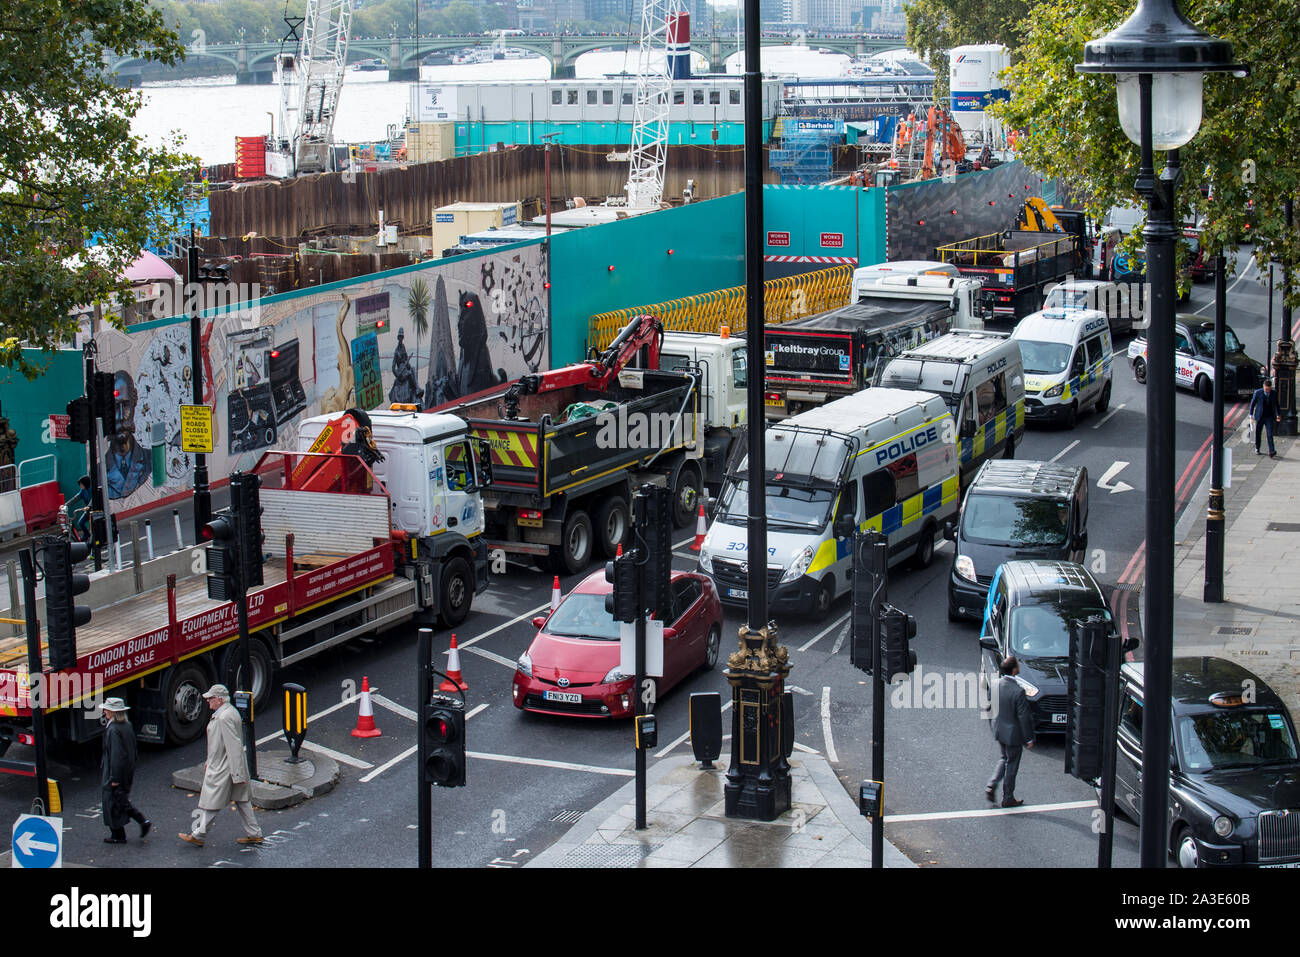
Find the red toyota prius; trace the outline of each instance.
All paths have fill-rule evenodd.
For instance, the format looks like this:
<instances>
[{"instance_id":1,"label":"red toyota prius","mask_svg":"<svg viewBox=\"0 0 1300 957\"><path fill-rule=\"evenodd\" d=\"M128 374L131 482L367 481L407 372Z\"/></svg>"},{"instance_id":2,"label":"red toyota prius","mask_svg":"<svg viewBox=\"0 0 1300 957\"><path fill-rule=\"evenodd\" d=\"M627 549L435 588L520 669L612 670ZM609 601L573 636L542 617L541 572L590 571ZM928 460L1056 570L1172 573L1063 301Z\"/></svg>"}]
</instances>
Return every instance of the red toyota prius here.
<instances>
[{"instance_id":1,"label":"red toyota prius","mask_svg":"<svg viewBox=\"0 0 1300 957\"><path fill-rule=\"evenodd\" d=\"M532 619L539 630L526 652L519 657L512 687L514 706L532 712L602 718L628 717L634 715L633 676L620 672L619 624L605 608L605 597L613 589L601 570L587 577L563 599L553 614ZM664 676L657 680L656 698L700 668L712 669L716 664L721 640L722 609L712 582L703 575L679 572L670 579L674 613L664 629Z\"/></svg>"}]
</instances>

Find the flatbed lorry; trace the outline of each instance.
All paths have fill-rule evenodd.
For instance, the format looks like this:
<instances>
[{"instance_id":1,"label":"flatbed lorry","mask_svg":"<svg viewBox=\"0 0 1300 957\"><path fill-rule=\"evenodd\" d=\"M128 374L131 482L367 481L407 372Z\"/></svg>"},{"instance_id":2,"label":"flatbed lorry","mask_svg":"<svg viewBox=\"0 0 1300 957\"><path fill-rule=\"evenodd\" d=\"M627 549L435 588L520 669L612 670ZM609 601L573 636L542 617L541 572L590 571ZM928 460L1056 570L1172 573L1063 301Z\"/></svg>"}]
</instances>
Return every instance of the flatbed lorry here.
<instances>
[{"instance_id":1,"label":"flatbed lorry","mask_svg":"<svg viewBox=\"0 0 1300 957\"><path fill-rule=\"evenodd\" d=\"M29 676L26 636L0 638L0 772L31 774L31 762L5 752L32 741L32 689L38 686L49 736L78 743L101 735L96 704L109 693L126 698L140 740L186 744L204 734L208 711L201 694L214 682L253 692L255 709L269 701L275 671L359 636L374 636L417 618L455 626L466 619L474 597L488 586L488 555L482 541L481 472L466 424L456 417L375 411L306 420L302 428L350 436L344 446L367 454L272 452L258 463L265 554L262 585L247 591L251 680L243 679L235 603L208 598L204 548L187 549L91 580L90 590L77 600L93 609L90 622L76 629L76 667L53 672L44 647L40 677ZM458 447L469 457L455 488L428 480L429 463ZM454 513L459 520L453 529L437 519ZM44 619L44 601L37 600L38 615ZM366 438L373 423L374 443Z\"/></svg>"}]
</instances>

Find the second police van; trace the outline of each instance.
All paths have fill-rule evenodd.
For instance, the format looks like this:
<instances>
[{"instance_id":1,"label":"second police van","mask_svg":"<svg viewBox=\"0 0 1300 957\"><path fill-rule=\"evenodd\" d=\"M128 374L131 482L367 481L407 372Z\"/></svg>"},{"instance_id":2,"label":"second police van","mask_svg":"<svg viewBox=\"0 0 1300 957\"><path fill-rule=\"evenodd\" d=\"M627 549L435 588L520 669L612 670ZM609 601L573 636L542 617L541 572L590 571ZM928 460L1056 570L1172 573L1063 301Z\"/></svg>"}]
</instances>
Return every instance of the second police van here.
<instances>
[{"instance_id":1,"label":"second police van","mask_svg":"<svg viewBox=\"0 0 1300 957\"><path fill-rule=\"evenodd\" d=\"M1061 421L1068 428L1073 428L1080 412L1093 405L1099 413L1106 413L1111 399L1113 348L1108 316L1099 310L1071 310L1051 309L1030 314L1020 321L1011 336L1020 346L1025 375L1026 417L1029 421Z\"/></svg>"},{"instance_id":2,"label":"second police van","mask_svg":"<svg viewBox=\"0 0 1300 957\"><path fill-rule=\"evenodd\" d=\"M887 536L891 566L909 558L921 568L933 559L936 533L956 514L959 494L956 431L944 399L931 393L874 387L768 426L765 441L765 489L768 553L764 558L771 611L825 617L834 599L851 590L853 532L873 529ZM713 579L723 603L744 604L748 598L747 514L750 478L747 455L726 478L716 514L699 552L701 569Z\"/></svg>"}]
</instances>

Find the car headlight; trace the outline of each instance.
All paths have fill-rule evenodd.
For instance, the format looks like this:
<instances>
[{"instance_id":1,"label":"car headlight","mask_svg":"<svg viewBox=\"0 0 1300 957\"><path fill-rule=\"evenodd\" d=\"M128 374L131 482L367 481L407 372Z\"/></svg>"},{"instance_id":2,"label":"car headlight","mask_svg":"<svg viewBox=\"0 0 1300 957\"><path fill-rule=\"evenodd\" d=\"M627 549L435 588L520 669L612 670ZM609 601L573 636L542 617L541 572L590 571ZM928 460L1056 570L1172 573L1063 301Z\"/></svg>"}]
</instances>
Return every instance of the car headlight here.
<instances>
[{"instance_id":1,"label":"car headlight","mask_svg":"<svg viewBox=\"0 0 1300 957\"><path fill-rule=\"evenodd\" d=\"M963 555L956 556L955 567L956 575L972 582L977 582L977 578L973 561L969 556Z\"/></svg>"},{"instance_id":2,"label":"car headlight","mask_svg":"<svg viewBox=\"0 0 1300 957\"><path fill-rule=\"evenodd\" d=\"M621 672L620 668L616 666L609 671L602 681L602 684L612 684L627 680L632 677Z\"/></svg>"},{"instance_id":3,"label":"car headlight","mask_svg":"<svg viewBox=\"0 0 1300 957\"><path fill-rule=\"evenodd\" d=\"M1234 826L1232 820L1228 817L1224 815L1219 815L1213 822L1214 832L1221 837L1227 837L1232 833Z\"/></svg>"},{"instance_id":4,"label":"car headlight","mask_svg":"<svg viewBox=\"0 0 1300 957\"><path fill-rule=\"evenodd\" d=\"M521 653L517 661L517 667L520 672L528 676L532 676L532 664L530 656L526 652Z\"/></svg>"},{"instance_id":5,"label":"car headlight","mask_svg":"<svg viewBox=\"0 0 1300 957\"><path fill-rule=\"evenodd\" d=\"M710 575L713 573L713 565L711 556L708 551L701 549L699 557L699 563L701 570Z\"/></svg>"},{"instance_id":6,"label":"car headlight","mask_svg":"<svg viewBox=\"0 0 1300 957\"><path fill-rule=\"evenodd\" d=\"M1025 691L1027 698L1034 699L1040 694L1039 689L1023 678L1016 676L1017 681Z\"/></svg>"},{"instance_id":7,"label":"car headlight","mask_svg":"<svg viewBox=\"0 0 1300 957\"><path fill-rule=\"evenodd\" d=\"M805 573L809 567L814 555L811 546L806 546L796 554L790 565L783 574L780 581L783 584L795 581Z\"/></svg>"},{"instance_id":8,"label":"car headlight","mask_svg":"<svg viewBox=\"0 0 1300 957\"><path fill-rule=\"evenodd\" d=\"M1050 387L1043 392L1043 398L1052 398L1062 395L1064 387L1064 383Z\"/></svg>"}]
</instances>

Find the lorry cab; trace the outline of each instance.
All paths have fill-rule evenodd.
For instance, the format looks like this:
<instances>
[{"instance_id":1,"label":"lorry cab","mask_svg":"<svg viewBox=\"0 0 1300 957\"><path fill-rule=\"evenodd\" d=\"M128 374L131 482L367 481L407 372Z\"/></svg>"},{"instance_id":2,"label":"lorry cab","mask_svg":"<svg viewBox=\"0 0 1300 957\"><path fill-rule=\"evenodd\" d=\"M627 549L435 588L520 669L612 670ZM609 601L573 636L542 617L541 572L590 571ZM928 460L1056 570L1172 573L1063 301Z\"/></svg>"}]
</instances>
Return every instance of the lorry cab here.
<instances>
[{"instance_id":1,"label":"lorry cab","mask_svg":"<svg viewBox=\"0 0 1300 957\"><path fill-rule=\"evenodd\" d=\"M1024 434L1024 378L1019 345L1003 333L957 330L910 350L891 360L878 376L877 385L895 388L923 390L942 396L957 426L962 487L966 487L982 464L998 455L1014 459L1015 449Z\"/></svg>"},{"instance_id":2,"label":"lorry cab","mask_svg":"<svg viewBox=\"0 0 1300 957\"><path fill-rule=\"evenodd\" d=\"M768 555L764 557L772 611L825 617L833 600L851 589L854 531L873 529L887 536L891 566L909 558L923 568L932 560L936 530L956 513L958 497L957 453L951 416L943 399L930 393L874 387L769 426L765 437ZM747 507L749 478L747 456L726 476L717 513L700 550L700 568L714 580L723 603L741 604L748 600Z\"/></svg>"},{"instance_id":3,"label":"lorry cab","mask_svg":"<svg viewBox=\"0 0 1300 957\"><path fill-rule=\"evenodd\" d=\"M660 348L660 369L668 371L697 371L700 376L701 412L704 418L704 460L706 482L715 488L720 485L735 444L744 433L747 411L748 349L744 336L732 337L724 326L721 334L665 331Z\"/></svg>"},{"instance_id":4,"label":"lorry cab","mask_svg":"<svg viewBox=\"0 0 1300 957\"><path fill-rule=\"evenodd\" d=\"M1062 421L1067 428L1073 428L1080 411L1091 405L1100 413L1106 413L1111 398L1113 346L1107 313L1095 310L1051 309L1029 314L1017 324L1012 337L1020 346L1025 374L1026 416L1030 421Z\"/></svg>"}]
</instances>

